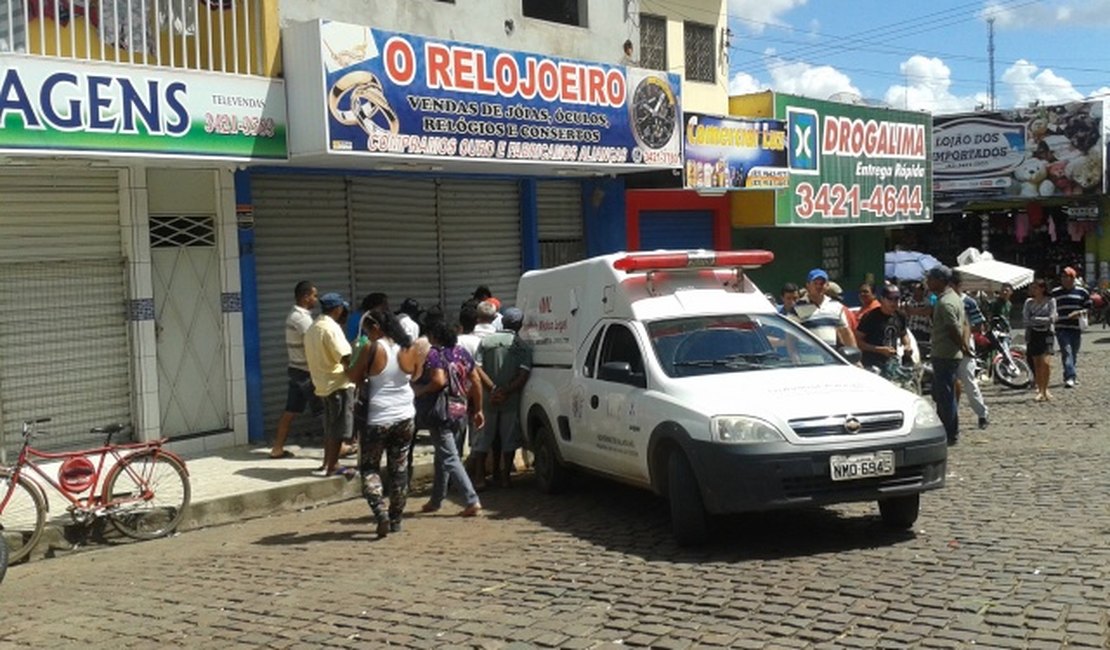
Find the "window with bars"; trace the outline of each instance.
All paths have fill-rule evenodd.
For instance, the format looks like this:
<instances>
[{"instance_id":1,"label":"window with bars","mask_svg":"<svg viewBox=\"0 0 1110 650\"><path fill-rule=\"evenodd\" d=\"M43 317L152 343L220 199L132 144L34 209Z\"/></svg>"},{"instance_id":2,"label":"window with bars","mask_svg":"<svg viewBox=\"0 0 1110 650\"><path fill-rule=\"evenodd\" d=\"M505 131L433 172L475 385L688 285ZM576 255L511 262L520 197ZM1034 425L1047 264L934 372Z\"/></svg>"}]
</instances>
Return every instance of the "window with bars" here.
<instances>
[{"instance_id":1,"label":"window with bars","mask_svg":"<svg viewBox=\"0 0 1110 650\"><path fill-rule=\"evenodd\" d=\"M640 54L639 65L644 68L659 70L667 70L666 25L666 19L662 17L640 14Z\"/></svg>"},{"instance_id":2,"label":"window with bars","mask_svg":"<svg viewBox=\"0 0 1110 650\"><path fill-rule=\"evenodd\" d=\"M685 60L685 76L686 80L712 83L716 83L716 66L715 28L711 26L687 21L684 25Z\"/></svg>"},{"instance_id":3,"label":"window with bars","mask_svg":"<svg viewBox=\"0 0 1110 650\"><path fill-rule=\"evenodd\" d=\"M827 272L830 278L834 280L840 279L843 275L845 255L844 238L840 235L828 235L821 238L822 254L822 266Z\"/></svg>"},{"instance_id":4,"label":"window with bars","mask_svg":"<svg viewBox=\"0 0 1110 650\"><path fill-rule=\"evenodd\" d=\"M211 247L216 245L215 219L210 216L150 216L150 236L152 248L205 247Z\"/></svg>"}]
</instances>

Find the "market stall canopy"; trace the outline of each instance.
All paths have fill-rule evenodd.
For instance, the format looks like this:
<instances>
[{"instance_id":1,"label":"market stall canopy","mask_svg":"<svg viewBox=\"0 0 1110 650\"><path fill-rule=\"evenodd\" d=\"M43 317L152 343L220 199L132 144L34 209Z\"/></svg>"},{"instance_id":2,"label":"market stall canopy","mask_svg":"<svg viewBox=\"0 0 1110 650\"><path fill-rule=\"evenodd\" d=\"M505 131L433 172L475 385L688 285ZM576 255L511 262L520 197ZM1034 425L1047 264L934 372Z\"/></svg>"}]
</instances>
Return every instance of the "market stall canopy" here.
<instances>
[{"instance_id":1,"label":"market stall canopy","mask_svg":"<svg viewBox=\"0 0 1110 650\"><path fill-rule=\"evenodd\" d=\"M922 252L897 250L887 252L884 257L884 278L891 279L915 281L923 279L928 270L941 264L941 262L931 255Z\"/></svg>"},{"instance_id":2,"label":"market stall canopy","mask_svg":"<svg viewBox=\"0 0 1110 650\"><path fill-rule=\"evenodd\" d=\"M991 259L985 259L956 267L963 277L962 287L964 291L995 291L1004 283L1009 283L1016 289L1029 285L1034 280L1034 271L1028 268Z\"/></svg>"}]
</instances>

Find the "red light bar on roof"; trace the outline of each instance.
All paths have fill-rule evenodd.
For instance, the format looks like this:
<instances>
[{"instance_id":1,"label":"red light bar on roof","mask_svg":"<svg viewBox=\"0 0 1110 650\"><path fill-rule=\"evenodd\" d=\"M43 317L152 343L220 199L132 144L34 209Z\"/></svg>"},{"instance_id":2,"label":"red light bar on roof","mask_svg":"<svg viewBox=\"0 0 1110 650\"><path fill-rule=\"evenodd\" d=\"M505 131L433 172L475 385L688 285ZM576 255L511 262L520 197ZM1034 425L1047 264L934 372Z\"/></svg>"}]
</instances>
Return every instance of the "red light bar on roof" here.
<instances>
[{"instance_id":1,"label":"red light bar on roof","mask_svg":"<svg viewBox=\"0 0 1110 650\"><path fill-rule=\"evenodd\" d=\"M686 268L738 267L743 268L757 268L773 261L774 253L764 250L740 250L736 251L709 251L632 253L615 261L612 266L616 269L628 272Z\"/></svg>"}]
</instances>

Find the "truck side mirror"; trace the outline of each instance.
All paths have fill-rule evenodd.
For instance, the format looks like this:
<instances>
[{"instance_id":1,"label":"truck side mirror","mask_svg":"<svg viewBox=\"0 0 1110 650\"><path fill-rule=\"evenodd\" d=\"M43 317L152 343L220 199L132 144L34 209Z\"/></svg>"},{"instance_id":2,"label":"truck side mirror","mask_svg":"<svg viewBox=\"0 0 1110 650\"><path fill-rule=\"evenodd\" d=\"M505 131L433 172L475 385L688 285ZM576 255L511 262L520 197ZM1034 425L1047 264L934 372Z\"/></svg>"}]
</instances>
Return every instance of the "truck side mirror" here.
<instances>
[{"instance_id":1,"label":"truck side mirror","mask_svg":"<svg viewBox=\"0 0 1110 650\"><path fill-rule=\"evenodd\" d=\"M838 350L841 356L851 364L860 364L862 357L862 353L860 349L852 346L844 346Z\"/></svg>"},{"instance_id":2,"label":"truck side mirror","mask_svg":"<svg viewBox=\"0 0 1110 650\"><path fill-rule=\"evenodd\" d=\"M642 373L639 374L632 371L631 364L625 361L613 361L604 363L599 369L598 374L599 380L625 384L636 386L643 388L646 387L646 379Z\"/></svg>"}]
</instances>

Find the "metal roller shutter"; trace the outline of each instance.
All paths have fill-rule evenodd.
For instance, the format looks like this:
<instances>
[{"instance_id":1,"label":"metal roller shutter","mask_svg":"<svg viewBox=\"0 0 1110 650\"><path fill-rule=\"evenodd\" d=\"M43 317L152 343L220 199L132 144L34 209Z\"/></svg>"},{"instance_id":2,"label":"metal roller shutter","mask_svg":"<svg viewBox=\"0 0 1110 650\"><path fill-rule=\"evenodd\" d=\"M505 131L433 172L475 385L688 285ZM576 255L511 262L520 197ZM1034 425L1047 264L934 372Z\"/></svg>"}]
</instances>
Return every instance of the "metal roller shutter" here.
<instances>
[{"instance_id":1,"label":"metal roller shutter","mask_svg":"<svg viewBox=\"0 0 1110 650\"><path fill-rule=\"evenodd\" d=\"M541 268L548 268L584 259L586 253L582 209L582 187L578 181L538 181L537 186L538 222Z\"/></svg>"},{"instance_id":2,"label":"metal roller shutter","mask_svg":"<svg viewBox=\"0 0 1110 650\"><path fill-rule=\"evenodd\" d=\"M346 180L341 177L297 175L252 176L252 189L255 219L255 257L258 291L263 403L267 432L271 433L284 407L287 385L287 353L285 348L284 321L293 303L293 291L297 281L308 280L314 283L320 292L339 291L350 297L351 292ZM312 427L305 417L294 422L294 432Z\"/></svg>"},{"instance_id":3,"label":"metal roller shutter","mask_svg":"<svg viewBox=\"0 0 1110 650\"><path fill-rule=\"evenodd\" d=\"M640 250L648 251L659 249L714 249L714 215L710 212L641 212L640 217Z\"/></svg>"},{"instance_id":4,"label":"metal roller shutter","mask_svg":"<svg viewBox=\"0 0 1110 650\"><path fill-rule=\"evenodd\" d=\"M4 206L0 224L0 354L0 413L7 452L18 447L21 421L45 416L54 419L46 428L51 434L38 440L38 445L49 448L74 448L94 442L87 432L91 427L131 420L131 355L128 336L126 270L122 255L120 216L120 171L108 170L32 168L0 171L0 203Z\"/></svg>"},{"instance_id":5,"label":"metal roller shutter","mask_svg":"<svg viewBox=\"0 0 1110 650\"><path fill-rule=\"evenodd\" d=\"M517 284L521 274L521 235L519 185L513 181L457 180L442 180L439 186L439 210L442 231L445 308L452 316L478 285L488 285L493 293L506 306L514 304Z\"/></svg>"},{"instance_id":6,"label":"metal roller shutter","mask_svg":"<svg viewBox=\"0 0 1110 650\"><path fill-rule=\"evenodd\" d=\"M432 179L405 179L386 177L359 177L352 179L350 187L353 216L356 304L367 293L379 291L387 294L396 309L407 296L415 298L426 308L440 301L439 283L438 242L436 224L436 184Z\"/></svg>"}]
</instances>

